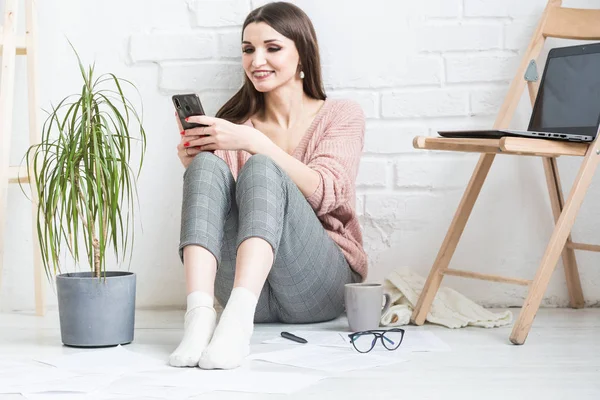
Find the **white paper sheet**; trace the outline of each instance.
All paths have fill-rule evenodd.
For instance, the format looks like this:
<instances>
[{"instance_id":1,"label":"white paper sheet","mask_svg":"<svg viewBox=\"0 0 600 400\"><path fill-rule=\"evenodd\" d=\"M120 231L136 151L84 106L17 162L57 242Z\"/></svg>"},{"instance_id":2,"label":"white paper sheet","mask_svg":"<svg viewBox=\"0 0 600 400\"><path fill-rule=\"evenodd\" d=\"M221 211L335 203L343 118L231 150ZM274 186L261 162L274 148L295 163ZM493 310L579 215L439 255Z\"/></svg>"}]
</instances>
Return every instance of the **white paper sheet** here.
<instances>
[{"instance_id":1,"label":"white paper sheet","mask_svg":"<svg viewBox=\"0 0 600 400\"><path fill-rule=\"evenodd\" d=\"M184 400L190 397L202 394L211 391L211 389L205 388L205 389L189 387L175 387L150 385L149 382L131 381L127 378L123 378L122 380L115 382L108 387L96 393L98 397L103 397L106 395L119 395L142 396L172 400Z\"/></svg>"},{"instance_id":2,"label":"white paper sheet","mask_svg":"<svg viewBox=\"0 0 600 400\"><path fill-rule=\"evenodd\" d=\"M159 397L138 395L137 396L123 395L97 394L67 393L69 392L51 392L49 393L38 393L34 394L28 393L24 393L22 396L29 400L158 400Z\"/></svg>"},{"instance_id":3,"label":"white paper sheet","mask_svg":"<svg viewBox=\"0 0 600 400\"><path fill-rule=\"evenodd\" d=\"M167 373L148 372L135 374L130 382L133 387L144 381L151 382L155 386L186 388L195 390L198 394L211 391L229 391L257 393L289 394L314 384L326 376L294 373L266 372L253 371L242 367L234 370L202 370L198 368L194 369L176 369ZM124 377L122 385L128 385Z\"/></svg>"},{"instance_id":4,"label":"white paper sheet","mask_svg":"<svg viewBox=\"0 0 600 400\"><path fill-rule=\"evenodd\" d=\"M113 384L111 383L116 380L121 376L106 374L86 374L79 376L75 376L65 379L61 379L25 385L13 386L13 389L17 392L30 394L59 392L66 393L91 393Z\"/></svg>"},{"instance_id":5,"label":"white paper sheet","mask_svg":"<svg viewBox=\"0 0 600 400\"><path fill-rule=\"evenodd\" d=\"M45 365L31 359L22 357L6 356L2 356L0 359L0 372L7 370L13 370L16 368L43 367L45 367Z\"/></svg>"},{"instance_id":6,"label":"white paper sheet","mask_svg":"<svg viewBox=\"0 0 600 400\"><path fill-rule=\"evenodd\" d=\"M400 347L394 351L386 350L379 340L373 350L371 351L381 355L385 352L389 357L390 353L421 352L427 352L450 351L450 346L437 337L433 332L427 331L406 330Z\"/></svg>"},{"instance_id":7,"label":"white paper sheet","mask_svg":"<svg viewBox=\"0 0 600 400\"><path fill-rule=\"evenodd\" d=\"M0 374L0 393L20 393L23 387L35 387L39 385L47 384L53 381L72 378L76 376L74 373L67 371L60 370L56 368L48 366L32 366L30 367L18 367L11 370L3 370Z\"/></svg>"},{"instance_id":8,"label":"white paper sheet","mask_svg":"<svg viewBox=\"0 0 600 400\"><path fill-rule=\"evenodd\" d=\"M89 374L67 380L58 380L30 385L16 386L9 393L22 393L27 398L38 400L83 399L100 399L132 396L136 399L143 397L173 400L185 399L211 391L229 391L257 393L289 394L310 386L325 378L325 376L293 373L266 372L252 371L243 367L233 370L222 370L207 371L196 368L192 369L171 368L167 370L141 372L118 377L106 375ZM48 370L56 370L52 366Z\"/></svg>"},{"instance_id":9,"label":"white paper sheet","mask_svg":"<svg viewBox=\"0 0 600 400\"><path fill-rule=\"evenodd\" d=\"M99 396L119 395L144 396L173 400L186 399L189 397L212 391L212 387L200 387L200 385L193 387L176 387L170 383L173 377L186 374L186 369L173 369L170 371L158 371L142 372L124 376L114 381L107 387L98 392Z\"/></svg>"},{"instance_id":10,"label":"white paper sheet","mask_svg":"<svg viewBox=\"0 0 600 400\"><path fill-rule=\"evenodd\" d=\"M99 398L93 395L88 395L83 393L63 392L57 391L59 392L33 393L23 393L22 396L29 400L99 400Z\"/></svg>"},{"instance_id":11,"label":"white paper sheet","mask_svg":"<svg viewBox=\"0 0 600 400\"><path fill-rule=\"evenodd\" d=\"M32 400L78 400L82 400L89 396L76 393L52 392L50 393L22 393L22 395L25 399Z\"/></svg>"},{"instance_id":12,"label":"white paper sheet","mask_svg":"<svg viewBox=\"0 0 600 400\"><path fill-rule=\"evenodd\" d=\"M156 397L150 396L146 396L116 395L118 394L111 395L107 395L99 394L92 397L87 397L81 400L158 400L161 399Z\"/></svg>"},{"instance_id":13,"label":"white paper sheet","mask_svg":"<svg viewBox=\"0 0 600 400\"><path fill-rule=\"evenodd\" d=\"M291 333L307 340L307 344L311 345L333 347L340 347L345 348L352 347L348 340L348 332L329 331L291 331ZM300 346L304 346L305 344L298 343L280 336L275 338L265 340L261 343L274 344L291 344Z\"/></svg>"},{"instance_id":14,"label":"white paper sheet","mask_svg":"<svg viewBox=\"0 0 600 400\"><path fill-rule=\"evenodd\" d=\"M325 378L324 376L295 373L261 372L256 372L244 370L232 370L230 371L196 371L203 375L207 375L205 379L210 380L213 390L222 390L255 393L290 394L312 385Z\"/></svg>"},{"instance_id":15,"label":"white paper sheet","mask_svg":"<svg viewBox=\"0 0 600 400\"><path fill-rule=\"evenodd\" d=\"M102 349L89 349L73 354L51 359L38 359L38 361L54 366L61 369L76 372L81 374L90 373L109 373L114 375L161 369L166 370L172 369L167 364L166 360L161 360L154 358L128 350L120 345L112 348Z\"/></svg>"},{"instance_id":16,"label":"white paper sheet","mask_svg":"<svg viewBox=\"0 0 600 400\"><path fill-rule=\"evenodd\" d=\"M370 353L362 354L352 349L340 349L329 347L305 345L290 349L252 355L248 358L255 360L261 360L269 362L325 371L332 372L343 372L361 369L365 369L397 363L403 361L407 361L395 357L393 358Z\"/></svg>"}]
</instances>

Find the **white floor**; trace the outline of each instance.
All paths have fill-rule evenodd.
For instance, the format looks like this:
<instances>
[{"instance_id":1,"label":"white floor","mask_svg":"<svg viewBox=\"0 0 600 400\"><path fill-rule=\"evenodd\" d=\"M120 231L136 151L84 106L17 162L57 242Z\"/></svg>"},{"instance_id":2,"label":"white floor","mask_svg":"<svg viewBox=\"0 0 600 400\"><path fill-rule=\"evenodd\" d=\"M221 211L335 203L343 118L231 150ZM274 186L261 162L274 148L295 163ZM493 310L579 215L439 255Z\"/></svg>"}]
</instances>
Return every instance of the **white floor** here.
<instances>
[{"instance_id":1,"label":"white floor","mask_svg":"<svg viewBox=\"0 0 600 400\"><path fill-rule=\"evenodd\" d=\"M453 330L428 324L423 327L408 326L404 328L430 330L452 347L452 352L410 353L408 362L366 370L346 373L339 377L325 379L315 385L289 396L227 392L213 392L194 397L198 399L275 399L285 397L295 399L446 399L545 399L600 399L600 308L579 310L561 309L541 309L524 346L514 346L508 341L511 327L490 329L468 328ZM61 345L57 314L53 312L43 318L21 314L0 314L0 357L11 356L58 355L81 351ZM137 311L135 341L126 347L130 350L166 359L180 339L183 311ZM259 344L265 339L275 337L283 330L292 330L297 327L270 324L257 326L254 333L252 352L282 347L278 345ZM284 372L288 371L299 372L303 369L260 362L256 370ZM325 324L304 326L300 329L317 329L321 326L346 331L346 320L341 318ZM21 395L0 395L0 399L21 399ZM515 319L520 309L512 309Z\"/></svg>"}]
</instances>

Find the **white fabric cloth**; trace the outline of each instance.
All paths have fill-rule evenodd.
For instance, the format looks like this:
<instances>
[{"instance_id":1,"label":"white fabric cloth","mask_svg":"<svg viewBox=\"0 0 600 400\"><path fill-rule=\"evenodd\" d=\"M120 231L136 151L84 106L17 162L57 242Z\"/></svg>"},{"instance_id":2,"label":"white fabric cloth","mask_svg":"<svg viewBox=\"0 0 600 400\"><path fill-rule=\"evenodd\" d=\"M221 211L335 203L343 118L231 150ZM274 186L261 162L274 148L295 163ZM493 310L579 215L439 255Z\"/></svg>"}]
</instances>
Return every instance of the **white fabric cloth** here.
<instances>
[{"instance_id":1,"label":"white fabric cloth","mask_svg":"<svg viewBox=\"0 0 600 400\"><path fill-rule=\"evenodd\" d=\"M508 310L501 313L492 313L453 289L441 286L436 295L429 313L427 314L426 321L452 328L458 328L468 326L475 326L489 328L509 325L512 321L512 313ZM381 326L397 326L409 324L412 312L425 283L426 279L412 272L406 268L400 268L391 272L384 282L384 293L391 295L391 307L381 316Z\"/></svg>"}]
</instances>

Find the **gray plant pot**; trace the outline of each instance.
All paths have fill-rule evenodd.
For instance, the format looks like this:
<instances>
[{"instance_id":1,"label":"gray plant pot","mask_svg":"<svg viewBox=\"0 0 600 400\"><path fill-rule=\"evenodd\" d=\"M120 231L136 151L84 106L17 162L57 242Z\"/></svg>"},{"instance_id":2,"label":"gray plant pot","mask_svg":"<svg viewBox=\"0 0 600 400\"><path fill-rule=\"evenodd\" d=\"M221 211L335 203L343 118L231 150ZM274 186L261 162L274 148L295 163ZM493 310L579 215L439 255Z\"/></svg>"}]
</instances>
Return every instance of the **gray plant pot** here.
<instances>
[{"instance_id":1,"label":"gray plant pot","mask_svg":"<svg viewBox=\"0 0 600 400\"><path fill-rule=\"evenodd\" d=\"M61 274L56 277L60 324L62 341L66 346L87 347L96 347L113 346L132 342L134 337L136 281L136 275L130 272L106 271L106 279L93 277L91 272L82 272Z\"/></svg>"}]
</instances>

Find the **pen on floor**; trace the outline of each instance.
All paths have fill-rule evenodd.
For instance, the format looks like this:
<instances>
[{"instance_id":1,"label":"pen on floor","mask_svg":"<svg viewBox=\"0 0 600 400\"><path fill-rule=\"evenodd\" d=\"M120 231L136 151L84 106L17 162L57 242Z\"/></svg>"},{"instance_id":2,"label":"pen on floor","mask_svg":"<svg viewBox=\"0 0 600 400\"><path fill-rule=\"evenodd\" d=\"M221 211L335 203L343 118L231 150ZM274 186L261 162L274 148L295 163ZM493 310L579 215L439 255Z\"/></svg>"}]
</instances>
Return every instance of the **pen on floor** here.
<instances>
[{"instance_id":1,"label":"pen on floor","mask_svg":"<svg viewBox=\"0 0 600 400\"><path fill-rule=\"evenodd\" d=\"M288 332L281 332L281 336L284 338L291 340L298 343L306 344L307 342L307 340L298 336L295 335Z\"/></svg>"}]
</instances>

